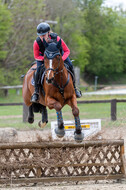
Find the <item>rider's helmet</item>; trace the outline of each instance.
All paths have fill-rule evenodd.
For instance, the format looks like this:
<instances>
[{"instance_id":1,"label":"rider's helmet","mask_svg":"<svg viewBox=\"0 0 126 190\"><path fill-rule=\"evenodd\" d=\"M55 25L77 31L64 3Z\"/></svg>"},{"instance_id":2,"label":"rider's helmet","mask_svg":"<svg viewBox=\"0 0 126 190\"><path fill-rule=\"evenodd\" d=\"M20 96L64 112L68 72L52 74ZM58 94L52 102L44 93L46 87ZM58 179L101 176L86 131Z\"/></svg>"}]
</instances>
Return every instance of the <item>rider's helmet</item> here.
<instances>
[{"instance_id":1,"label":"rider's helmet","mask_svg":"<svg viewBox=\"0 0 126 190\"><path fill-rule=\"evenodd\" d=\"M50 31L50 25L48 23L44 22L40 23L37 27L37 35L44 35L48 32Z\"/></svg>"}]
</instances>

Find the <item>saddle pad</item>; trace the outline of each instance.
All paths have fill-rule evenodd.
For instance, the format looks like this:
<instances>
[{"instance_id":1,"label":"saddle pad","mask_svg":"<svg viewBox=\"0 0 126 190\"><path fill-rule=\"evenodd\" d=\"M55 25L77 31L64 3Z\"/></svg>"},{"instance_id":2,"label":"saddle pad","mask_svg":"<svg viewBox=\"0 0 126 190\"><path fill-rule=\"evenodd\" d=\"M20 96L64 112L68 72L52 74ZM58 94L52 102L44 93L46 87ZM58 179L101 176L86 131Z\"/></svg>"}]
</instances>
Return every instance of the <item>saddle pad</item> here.
<instances>
[{"instance_id":1,"label":"saddle pad","mask_svg":"<svg viewBox=\"0 0 126 190\"><path fill-rule=\"evenodd\" d=\"M32 86L35 86L35 81L33 77L31 81Z\"/></svg>"},{"instance_id":2,"label":"saddle pad","mask_svg":"<svg viewBox=\"0 0 126 190\"><path fill-rule=\"evenodd\" d=\"M41 86L43 84L45 72L42 74L41 81ZM32 85L35 86L35 80L33 75L31 82Z\"/></svg>"}]
</instances>

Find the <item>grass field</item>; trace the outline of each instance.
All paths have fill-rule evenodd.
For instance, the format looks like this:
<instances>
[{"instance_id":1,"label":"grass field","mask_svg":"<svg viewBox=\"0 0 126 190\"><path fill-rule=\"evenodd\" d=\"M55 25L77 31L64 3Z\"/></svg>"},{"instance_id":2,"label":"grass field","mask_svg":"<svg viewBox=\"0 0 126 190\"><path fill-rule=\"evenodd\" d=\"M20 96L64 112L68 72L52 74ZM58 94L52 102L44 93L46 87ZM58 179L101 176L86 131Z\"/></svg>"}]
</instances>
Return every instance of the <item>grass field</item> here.
<instances>
[{"instance_id":1,"label":"grass field","mask_svg":"<svg viewBox=\"0 0 126 190\"><path fill-rule=\"evenodd\" d=\"M111 115L110 116L111 111L111 107L110 103L95 103L91 104L78 104L78 105L80 112L80 119L102 119L102 126L109 127L115 125L113 126L125 125L126 111L126 103L118 103L117 106L117 116L118 120L114 122L110 121ZM35 120L34 124L23 123L22 120L23 107L21 106L1 106L0 109L0 127L13 127L19 129L32 129L37 128L39 129L38 125L37 125L39 120L41 120L41 115L39 114L35 114ZM16 91L14 90L10 90L9 93L8 97L0 97L0 103L8 103L23 102L22 96L20 91L20 95L16 95ZM107 99L111 99L115 98L120 99L126 99L126 96L86 96L88 97L83 97L79 100L94 100L103 99L103 100ZM62 111L64 120L74 120L71 110L70 106L65 106ZM49 124L48 122L47 128L50 127L50 122L56 120L56 115L55 110L48 110Z\"/></svg>"}]
</instances>

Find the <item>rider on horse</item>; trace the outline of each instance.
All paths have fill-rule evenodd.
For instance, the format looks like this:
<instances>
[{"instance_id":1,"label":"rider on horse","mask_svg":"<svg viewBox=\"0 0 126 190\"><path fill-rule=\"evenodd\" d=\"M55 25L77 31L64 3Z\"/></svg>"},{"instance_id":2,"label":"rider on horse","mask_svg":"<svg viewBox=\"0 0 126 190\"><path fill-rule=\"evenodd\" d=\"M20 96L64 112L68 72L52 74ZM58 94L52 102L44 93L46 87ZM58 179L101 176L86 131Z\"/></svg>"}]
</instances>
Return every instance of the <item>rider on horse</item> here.
<instances>
[{"instance_id":1,"label":"rider on horse","mask_svg":"<svg viewBox=\"0 0 126 190\"><path fill-rule=\"evenodd\" d=\"M50 33L50 25L44 22L42 23L40 23L37 27L37 34L38 36L36 40L35 40L33 45L34 57L37 63L37 67L35 79L35 89L34 93L31 98L31 102L36 103L38 102L39 96L39 75L41 68L42 65L44 65L44 54L45 48L43 42L43 38L48 42L52 41L56 42L60 40L60 37L56 35L58 34L52 33ZM73 76L73 84L75 91L77 99L81 97L81 92L77 90L76 86L75 85L75 75L72 63L69 58L70 51L69 49L63 40L61 38L62 46L62 58L64 62L65 63L67 64L69 69L71 72Z\"/></svg>"}]
</instances>

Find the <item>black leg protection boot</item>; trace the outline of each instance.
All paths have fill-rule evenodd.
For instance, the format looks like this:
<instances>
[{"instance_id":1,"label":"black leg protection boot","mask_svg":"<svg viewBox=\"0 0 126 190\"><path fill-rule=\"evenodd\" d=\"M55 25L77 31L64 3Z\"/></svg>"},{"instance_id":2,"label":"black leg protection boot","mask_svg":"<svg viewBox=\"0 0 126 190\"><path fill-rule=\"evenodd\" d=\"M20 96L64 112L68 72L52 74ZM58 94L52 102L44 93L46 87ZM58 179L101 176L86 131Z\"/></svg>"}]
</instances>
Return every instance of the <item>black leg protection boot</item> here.
<instances>
[{"instance_id":1,"label":"black leg protection boot","mask_svg":"<svg viewBox=\"0 0 126 190\"><path fill-rule=\"evenodd\" d=\"M73 75L72 80L73 78L73 84L75 91L77 99L78 97L79 99L82 95L81 91L76 88L75 81L75 74L73 68L71 68L71 71Z\"/></svg>"},{"instance_id":2,"label":"black leg protection boot","mask_svg":"<svg viewBox=\"0 0 126 190\"><path fill-rule=\"evenodd\" d=\"M39 97L39 84L38 83L39 73L36 73L35 80L35 89L34 93L31 98L31 102L34 103L38 103Z\"/></svg>"}]
</instances>

